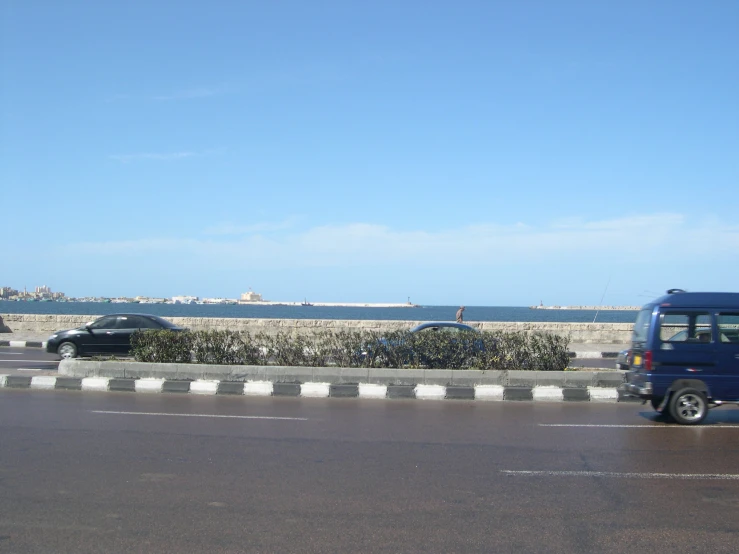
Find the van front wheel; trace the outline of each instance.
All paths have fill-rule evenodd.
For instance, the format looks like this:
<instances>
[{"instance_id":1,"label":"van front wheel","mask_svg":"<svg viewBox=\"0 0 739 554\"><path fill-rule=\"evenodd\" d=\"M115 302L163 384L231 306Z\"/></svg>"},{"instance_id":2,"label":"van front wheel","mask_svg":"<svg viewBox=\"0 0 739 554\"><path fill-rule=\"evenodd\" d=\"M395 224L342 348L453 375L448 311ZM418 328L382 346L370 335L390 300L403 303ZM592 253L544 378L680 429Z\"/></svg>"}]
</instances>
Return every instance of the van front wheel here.
<instances>
[{"instance_id":1,"label":"van front wheel","mask_svg":"<svg viewBox=\"0 0 739 554\"><path fill-rule=\"evenodd\" d=\"M696 389L689 388L685 388L673 394L669 403L669 412L672 417L677 423L687 425L694 425L699 423L707 416L708 407L705 395Z\"/></svg>"}]
</instances>

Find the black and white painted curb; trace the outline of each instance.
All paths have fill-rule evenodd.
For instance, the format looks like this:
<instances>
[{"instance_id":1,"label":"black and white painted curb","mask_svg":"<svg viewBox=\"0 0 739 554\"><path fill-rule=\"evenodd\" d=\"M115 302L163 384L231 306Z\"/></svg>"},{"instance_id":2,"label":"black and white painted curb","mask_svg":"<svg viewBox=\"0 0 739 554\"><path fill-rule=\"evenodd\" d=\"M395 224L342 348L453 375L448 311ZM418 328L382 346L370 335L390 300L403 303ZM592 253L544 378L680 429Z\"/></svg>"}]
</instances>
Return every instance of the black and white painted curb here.
<instances>
[{"instance_id":1,"label":"black and white painted curb","mask_svg":"<svg viewBox=\"0 0 739 554\"><path fill-rule=\"evenodd\" d=\"M553 386L533 386L476 385L472 386L354 384L246 382L210 380L183 381L154 378L125 379L98 377L76 378L72 377L0 375L0 387L28 389L137 392L146 393L184 393L206 395L279 396L318 398L336 397L344 398L397 399L441 400L446 399L488 401L534 401L555 402L570 401L615 402L635 400L613 387L596 387L572 388Z\"/></svg>"},{"instance_id":2,"label":"black and white painted curb","mask_svg":"<svg viewBox=\"0 0 739 554\"><path fill-rule=\"evenodd\" d=\"M618 356L619 352L617 351L572 351L568 352L569 358L584 358L588 359L597 358L614 359Z\"/></svg>"},{"instance_id":3,"label":"black and white painted curb","mask_svg":"<svg viewBox=\"0 0 739 554\"><path fill-rule=\"evenodd\" d=\"M608 359L617 357L619 352L615 351L570 351L568 354L570 359L587 359L604 358ZM0 347L29 348L41 348L45 349L47 345L47 341L12 341L0 340Z\"/></svg>"},{"instance_id":4,"label":"black and white painted curb","mask_svg":"<svg viewBox=\"0 0 739 554\"><path fill-rule=\"evenodd\" d=\"M4 340L0 340L0 347L28 348L43 348L45 349L47 345L47 341L20 341Z\"/></svg>"}]
</instances>

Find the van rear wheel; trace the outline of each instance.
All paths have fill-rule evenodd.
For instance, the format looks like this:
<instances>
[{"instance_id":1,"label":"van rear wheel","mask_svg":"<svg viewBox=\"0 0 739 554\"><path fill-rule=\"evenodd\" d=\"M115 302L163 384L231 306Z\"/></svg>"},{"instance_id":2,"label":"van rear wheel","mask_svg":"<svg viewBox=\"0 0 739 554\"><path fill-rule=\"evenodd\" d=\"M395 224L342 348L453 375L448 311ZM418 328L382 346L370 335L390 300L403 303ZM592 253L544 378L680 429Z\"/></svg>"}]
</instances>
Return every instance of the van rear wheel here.
<instances>
[{"instance_id":1,"label":"van rear wheel","mask_svg":"<svg viewBox=\"0 0 739 554\"><path fill-rule=\"evenodd\" d=\"M708 405L705 395L696 389L689 388L685 388L673 394L669 403L669 412L673 419L678 423L686 425L694 425L699 423L706 417L708 410Z\"/></svg>"}]
</instances>

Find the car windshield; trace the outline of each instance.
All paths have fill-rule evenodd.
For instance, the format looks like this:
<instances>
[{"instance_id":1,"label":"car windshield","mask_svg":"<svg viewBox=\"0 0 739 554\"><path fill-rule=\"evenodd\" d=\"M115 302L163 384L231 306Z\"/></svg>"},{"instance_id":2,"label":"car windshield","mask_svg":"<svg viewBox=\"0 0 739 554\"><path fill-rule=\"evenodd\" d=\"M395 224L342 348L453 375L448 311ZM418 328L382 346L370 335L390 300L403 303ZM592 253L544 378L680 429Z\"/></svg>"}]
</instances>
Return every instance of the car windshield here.
<instances>
[{"instance_id":1,"label":"car windshield","mask_svg":"<svg viewBox=\"0 0 739 554\"><path fill-rule=\"evenodd\" d=\"M92 322L86 326L90 329L115 329L118 324L118 318L114 316L106 316Z\"/></svg>"}]
</instances>

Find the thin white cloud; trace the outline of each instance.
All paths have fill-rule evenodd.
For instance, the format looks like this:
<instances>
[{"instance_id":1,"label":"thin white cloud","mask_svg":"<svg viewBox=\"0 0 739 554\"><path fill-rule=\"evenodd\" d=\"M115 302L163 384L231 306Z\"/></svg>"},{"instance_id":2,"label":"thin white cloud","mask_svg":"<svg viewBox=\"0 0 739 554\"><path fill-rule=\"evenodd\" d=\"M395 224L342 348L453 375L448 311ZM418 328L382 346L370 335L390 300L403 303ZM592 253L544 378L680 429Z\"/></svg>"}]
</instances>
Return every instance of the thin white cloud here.
<instances>
[{"instance_id":1,"label":"thin white cloud","mask_svg":"<svg viewBox=\"0 0 739 554\"><path fill-rule=\"evenodd\" d=\"M734 225L712 220L696 222L676 214L655 214L599 221L583 220L580 225L510 225L482 224L443 230L400 231L387 226L362 223L323 226L271 236L263 232L268 229L283 229L283 224L258 224L231 229L232 233L225 227L211 238L164 239L76 244L73 249L87 256L145 257L154 253L158 259L187 257L192 262L213 267L244 270L254 267L271 268L392 266L398 268L434 267L440 264L470 270L477 268L503 268L526 263L541 268L543 263L570 264L575 276L578 266L596 263L616 267L644 269L656 260L723 259L726 253L739 250L739 229Z\"/></svg>"}]
</instances>

